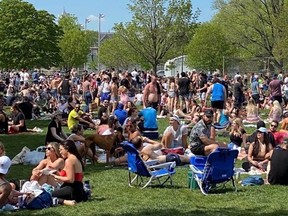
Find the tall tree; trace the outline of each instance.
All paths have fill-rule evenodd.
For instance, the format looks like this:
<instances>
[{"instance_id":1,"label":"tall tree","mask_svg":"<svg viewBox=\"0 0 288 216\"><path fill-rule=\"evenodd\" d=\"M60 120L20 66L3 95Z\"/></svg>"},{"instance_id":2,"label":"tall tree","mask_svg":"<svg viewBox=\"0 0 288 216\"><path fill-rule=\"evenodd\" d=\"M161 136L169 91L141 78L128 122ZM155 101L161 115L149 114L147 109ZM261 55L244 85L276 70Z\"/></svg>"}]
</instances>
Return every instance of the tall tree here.
<instances>
[{"instance_id":1,"label":"tall tree","mask_svg":"<svg viewBox=\"0 0 288 216\"><path fill-rule=\"evenodd\" d=\"M121 23L116 25L115 29L118 34L122 36L125 41L130 45L134 52L138 54L148 62L152 67L155 72L157 69L157 65L163 61L168 53L179 41L179 37L190 32L190 29L196 21L198 13L193 16L191 1L189 0L131 0L133 4L129 5L128 6L133 15L132 21L125 24Z\"/></svg>"},{"instance_id":2,"label":"tall tree","mask_svg":"<svg viewBox=\"0 0 288 216\"><path fill-rule=\"evenodd\" d=\"M225 33L221 27L215 23L211 22L212 23L207 23L203 24L198 28L197 28L194 36L187 47L186 52L188 56L186 62L190 67L200 68L206 70L213 70L221 68L223 61L223 56L229 56L233 55L233 48L232 44L228 42L225 36Z\"/></svg>"},{"instance_id":3,"label":"tall tree","mask_svg":"<svg viewBox=\"0 0 288 216\"><path fill-rule=\"evenodd\" d=\"M215 5L219 11L215 19L224 26L227 34L232 42L236 44L240 48L244 50L244 54L249 54L253 57L270 57L275 67L281 69L283 65L283 60L280 56L274 55L277 53L276 46L285 36L283 29L279 25L282 15L287 16L284 7L288 2L284 0L252 0L248 1L244 0L216 0Z\"/></svg>"},{"instance_id":4,"label":"tall tree","mask_svg":"<svg viewBox=\"0 0 288 216\"><path fill-rule=\"evenodd\" d=\"M0 5L0 67L5 68L19 68L26 67L24 68L43 67L48 68L57 65L60 60L58 42L61 35L61 31L55 22L55 17L47 12L45 11L37 11L32 4L18 0L1 0Z\"/></svg>"},{"instance_id":5,"label":"tall tree","mask_svg":"<svg viewBox=\"0 0 288 216\"><path fill-rule=\"evenodd\" d=\"M87 60L87 56L90 50L90 34L87 34L87 32L81 30L81 26L79 25L76 17L68 13L62 15L59 19L59 25L63 30L64 34L59 43L60 49L60 53L62 60L61 66L67 69L74 67L78 67L84 64Z\"/></svg>"}]
</instances>

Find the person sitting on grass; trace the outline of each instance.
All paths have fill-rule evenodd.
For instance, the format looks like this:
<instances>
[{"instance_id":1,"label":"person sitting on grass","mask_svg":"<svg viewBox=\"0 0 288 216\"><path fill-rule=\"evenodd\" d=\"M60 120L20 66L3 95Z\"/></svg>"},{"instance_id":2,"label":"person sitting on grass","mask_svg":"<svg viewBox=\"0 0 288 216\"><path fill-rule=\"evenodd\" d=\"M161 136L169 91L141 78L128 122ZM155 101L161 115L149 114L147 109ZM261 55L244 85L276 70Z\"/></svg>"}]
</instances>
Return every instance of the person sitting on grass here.
<instances>
[{"instance_id":1,"label":"person sitting on grass","mask_svg":"<svg viewBox=\"0 0 288 216\"><path fill-rule=\"evenodd\" d=\"M279 123L277 121L273 120L270 125L270 130L269 130L271 134L273 134L275 140L275 144L278 145L282 143L285 137L288 137L288 131L281 131L283 130L277 131L277 130Z\"/></svg>"},{"instance_id":2,"label":"person sitting on grass","mask_svg":"<svg viewBox=\"0 0 288 216\"><path fill-rule=\"evenodd\" d=\"M27 132L27 129L25 121L25 117L21 110L18 106L18 104L14 104L11 109L12 111L12 122L9 122L9 132L13 133L26 132Z\"/></svg>"},{"instance_id":3,"label":"person sitting on grass","mask_svg":"<svg viewBox=\"0 0 288 216\"><path fill-rule=\"evenodd\" d=\"M56 170L58 171L64 168L64 160L61 155L59 151L59 144L55 142L52 142L47 144L46 150L45 152L46 158L40 161L40 163L32 170L32 174L30 178L31 181L38 181L39 184L42 185L46 183L55 187L58 187L58 182L55 181L55 179L48 175L50 170Z\"/></svg>"},{"instance_id":4,"label":"person sitting on grass","mask_svg":"<svg viewBox=\"0 0 288 216\"><path fill-rule=\"evenodd\" d=\"M180 123L180 120L178 116L177 115L173 115L170 119L169 124L170 124L164 131L161 143L163 144L164 148L170 148L183 147L185 150L188 146L187 139L188 133L187 126L183 124Z\"/></svg>"},{"instance_id":5,"label":"person sitting on grass","mask_svg":"<svg viewBox=\"0 0 288 216\"><path fill-rule=\"evenodd\" d=\"M84 166L82 162L82 159L78 151L74 142L70 140L66 140L60 144L60 148L59 148L61 156L65 159L65 163L64 167L61 171L54 174L49 174L58 182L63 182L60 188L53 191L52 193L52 197L57 197L59 204L66 205L74 205L78 202L85 201L87 200L87 196L84 191L83 184L83 180L84 176L83 172Z\"/></svg>"},{"instance_id":6,"label":"person sitting on grass","mask_svg":"<svg viewBox=\"0 0 288 216\"><path fill-rule=\"evenodd\" d=\"M268 175L268 182L272 185L288 185L288 137L286 137L277 149L276 147L275 149L270 151L269 155L270 165L270 169Z\"/></svg>"},{"instance_id":7,"label":"person sitting on grass","mask_svg":"<svg viewBox=\"0 0 288 216\"><path fill-rule=\"evenodd\" d=\"M85 146L85 137L83 135L84 129L82 125L78 124L79 125L74 125L71 131L72 132L67 139L68 140L72 140L75 144L79 153L82 157L84 156ZM91 149L89 148L87 152L87 156L91 158L93 157L93 153ZM95 155L93 159L95 161L99 160L98 159L96 155Z\"/></svg>"},{"instance_id":8,"label":"person sitting on grass","mask_svg":"<svg viewBox=\"0 0 288 216\"><path fill-rule=\"evenodd\" d=\"M252 166L258 169L263 172L267 170L266 169L268 164L267 154L272 150L272 146L269 142L268 131L265 127L260 127L257 131L257 136L254 141L254 142L250 144L248 151L248 157L247 155L248 162L249 163L245 162L241 166L247 171L249 171Z\"/></svg>"},{"instance_id":9,"label":"person sitting on grass","mask_svg":"<svg viewBox=\"0 0 288 216\"><path fill-rule=\"evenodd\" d=\"M11 161L7 156L1 156L0 159L0 209L5 205L7 204L9 200L8 199L9 196L12 191L12 188L10 184L5 178L6 174L7 174L12 162Z\"/></svg>"},{"instance_id":10,"label":"person sitting on grass","mask_svg":"<svg viewBox=\"0 0 288 216\"><path fill-rule=\"evenodd\" d=\"M73 126L79 124L79 123L83 125L84 129L91 128L95 129L95 125L91 119L84 113L80 109L80 104L76 104L74 109L69 113L67 123L69 130L72 130Z\"/></svg>"},{"instance_id":11,"label":"person sitting on grass","mask_svg":"<svg viewBox=\"0 0 288 216\"><path fill-rule=\"evenodd\" d=\"M58 111L55 111L51 116L52 120L49 124L45 140L45 144L52 142L57 142L59 143L67 139L67 136L65 132L62 127L62 112Z\"/></svg>"}]
</instances>

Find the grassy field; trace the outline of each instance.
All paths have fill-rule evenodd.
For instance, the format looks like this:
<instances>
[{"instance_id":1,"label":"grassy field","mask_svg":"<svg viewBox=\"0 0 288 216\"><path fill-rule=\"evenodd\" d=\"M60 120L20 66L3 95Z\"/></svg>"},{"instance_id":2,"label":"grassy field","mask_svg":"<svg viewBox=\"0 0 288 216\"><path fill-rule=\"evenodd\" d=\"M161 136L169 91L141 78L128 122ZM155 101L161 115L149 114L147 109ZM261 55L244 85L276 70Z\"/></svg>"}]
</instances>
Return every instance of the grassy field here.
<instances>
[{"instance_id":1,"label":"grassy field","mask_svg":"<svg viewBox=\"0 0 288 216\"><path fill-rule=\"evenodd\" d=\"M220 193L203 196L199 190L189 190L187 184L187 178L188 166L177 167L174 177L174 186L162 187L149 187L143 190L128 187L127 171L125 167L121 167L107 168L104 163L96 165L87 165L85 169L85 178L90 180L92 187L92 199L87 202L78 204L74 207L59 206L38 211L31 211L25 210L12 213L14 215L51 215L55 216L66 215L99 215L104 216L113 215L122 216L139 215L143 216L150 215L200 215L204 216L225 215L257 215L261 216L280 215L288 215L287 194L287 188L282 186L272 186L266 185L254 187L242 187L238 184L238 191L236 194L228 184L227 190ZM43 133L20 135L1 135L0 139L5 145L8 156L13 157L25 146L34 149L38 146L43 145L47 128L49 121L29 121L27 124L29 129L35 126L45 129ZM32 166L20 165L13 165L10 170L8 178L24 179L28 179L31 173ZM168 123L164 118L159 121L160 134ZM228 141L226 137L219 137L219 139ZM247 129L250 134L252 129ZM240 165L239 161L236 165Z\"/></svg>"}]
</instances>

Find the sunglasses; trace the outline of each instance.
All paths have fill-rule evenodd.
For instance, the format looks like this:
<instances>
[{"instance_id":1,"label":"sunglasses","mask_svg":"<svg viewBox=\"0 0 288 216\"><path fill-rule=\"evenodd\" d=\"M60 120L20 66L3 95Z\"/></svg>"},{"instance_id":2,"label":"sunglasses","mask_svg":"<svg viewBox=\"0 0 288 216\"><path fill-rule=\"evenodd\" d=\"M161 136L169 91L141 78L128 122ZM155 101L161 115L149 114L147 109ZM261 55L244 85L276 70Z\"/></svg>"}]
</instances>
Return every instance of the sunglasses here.
<instances>
[{"instance_id":1,"label":"sunglasses","mask_svg":"<svg viewBox=\"0 0 288 216\"><path fill-rule=\"evenodd\" d=\"M277 125L271 125L271 127L275 127L276 129Z\"/></svg>"},{"instance_id":2,"label":"sunglasses","mask_svg":"<svg viewBox=\"0 0 288 216\"><path fill-rule=\"evenodd\" d=\"M44 149L50 151L53 150L55 149L53 147L48 147Z\"/></svg>"}]
</instances>

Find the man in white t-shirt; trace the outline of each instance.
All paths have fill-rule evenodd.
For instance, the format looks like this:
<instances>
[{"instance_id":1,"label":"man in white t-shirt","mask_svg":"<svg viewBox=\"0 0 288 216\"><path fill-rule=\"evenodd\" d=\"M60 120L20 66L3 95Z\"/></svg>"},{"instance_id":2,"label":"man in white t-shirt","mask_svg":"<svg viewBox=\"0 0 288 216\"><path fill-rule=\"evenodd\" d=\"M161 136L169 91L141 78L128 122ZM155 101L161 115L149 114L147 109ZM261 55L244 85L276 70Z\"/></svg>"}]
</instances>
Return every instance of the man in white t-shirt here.
<instances>
[{"instance_id":1,"label":"man in white t-shirt","mask_svg":"<svg viewBox=\"0 0 288 216\"><path fill-rule=\"evenodd\" d=\"M133 76L133 80L137 81L136 80L136 77L139 75L135 67L134 71L131 72L132 76Z\"/></svg>"},{"instance_id":2,"label":"man in white t-shirt","mask_svg":"<svg viewBox=\"0 0 288 216\"><path fill-rule=\"evenodd\" d=\"M186 125L180 123L180 120L178 116L177 115L173 115L170 119L169 124L170 122L170 126L167 127L164 132L163 135L162 141L161 141L165 149L166 148L171 148L182 147L186 149L188 145L187 140L188 134L188 130Z\"/></svg>"}]
</instances>

